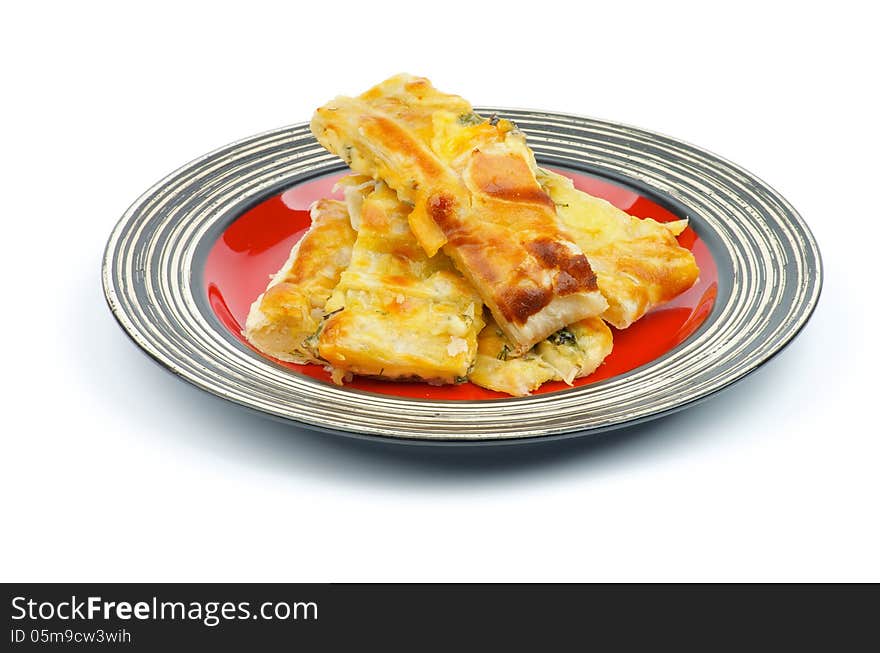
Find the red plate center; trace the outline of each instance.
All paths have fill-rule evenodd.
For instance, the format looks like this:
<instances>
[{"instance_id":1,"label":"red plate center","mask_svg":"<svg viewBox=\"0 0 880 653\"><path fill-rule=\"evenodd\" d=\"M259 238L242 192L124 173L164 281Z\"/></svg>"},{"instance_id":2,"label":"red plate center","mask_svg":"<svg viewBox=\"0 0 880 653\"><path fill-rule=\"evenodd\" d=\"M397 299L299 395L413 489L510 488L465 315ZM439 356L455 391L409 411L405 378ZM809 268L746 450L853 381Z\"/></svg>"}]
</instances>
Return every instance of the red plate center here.
<instances>
[{"instance_id":1,"label":"red plate center","mask_svg":"<svg viewBox=\"0 0 880 653\"><path fill-rule=\"evenodd\" d=\"M292 247L310 226L309 207L313 201L326 197L343 198L332 192L332 187L345 172L301 184L265 201L246 212L227 228L211 249L205 267L206 290L212 310L234 336L247 344L241 333L251 304L286 260ZM697 329L711 312L717 289L717 268L708 249L689 226L678 238L681 245L693 251L700 269L700 277L695 286L672 301L654 310L625 330L612 329L614 337L613 351L592 375L575 381L576 387L618 375L650 362L681 343ZM557 170L572 179L578 189L605 199L634 216L666 222L675 220L679 217L629 188L589 175ZM356 377L347 387L389 395L435 399L464 400L504 398L509 396L466 383L461 385L436 387L423 383L398 383ZM331 383L329 374L320 366L275 361L297 373ZM534 394L563 390L569 387L561 381L543 384Z\"/></svg>"}]
</instances>

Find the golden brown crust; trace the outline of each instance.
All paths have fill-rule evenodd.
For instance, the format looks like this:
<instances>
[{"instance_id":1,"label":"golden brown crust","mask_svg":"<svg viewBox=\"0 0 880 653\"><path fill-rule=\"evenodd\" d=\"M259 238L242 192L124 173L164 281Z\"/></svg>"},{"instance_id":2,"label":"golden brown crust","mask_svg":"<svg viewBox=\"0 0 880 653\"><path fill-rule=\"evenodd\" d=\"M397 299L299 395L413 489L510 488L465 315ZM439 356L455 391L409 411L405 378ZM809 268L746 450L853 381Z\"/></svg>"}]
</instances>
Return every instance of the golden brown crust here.
<instances>
[{"instance_id":1,"label":"golden brown crust","mask_svg":"<svg viewBox=\"0 0 880 653\"><path fill-rule=\"evenodd\" d=\"M678 243L675 236L685 228L686 220L662 224L650 219L640 219L629 215L605 201L575 189L570 179L543 169L538 175L542 185L559 207L559 214L565 226L587 255L597 276L599 289L608 302L608 307L602 314L603 319L618 328L626 328L653 308L674 298L692 286L700 274L692 253Z\"/></svg>"},{"instance_id":2,"label":"golden brown crust","mask_svg":"<svg viewBox=\"0 0 880 653\"><path fill-rule=\"evenodd\" d=\"M350 226L347 210L341 202L321 198L312 209L313 222L309 231L298 243L298 254L289 270L283 276L283 282L293 284L320 284L327 285L323 280L320 273L326 265L328 252L338 250L340 245L353 245L354 233Z\"/></svg>"},{"instance_id":3,"label":"golden brown crust","mask_svg":"<svg viewBox=\"0 0 880 653\"><path fill-rule=\"evenodd\" d=\"M321 199L312 209L312 226L292 250L290 258L273 278L266 290L251 306L244 333L249 342L262 352L282 360L296 362L317 362L317 356L309 340L320 326L325 305L349 261L356 234L351 227L347 210L341 202Z\"/></svg>"},{"instance_id":4,"label":"golden brown crust","mask_svg":"<svg viewBox=\"0 0 880 653\"><path fill-rule=\"evenodd\" d=\"M412 165L418 168L420 177L441 177L444 173L443 165L406 130L392 120L383 116L367 116L363 119L362 131L370 138L381 141L385 147L401 156L410 159Z\"/></svg>"},{"instance_id":5,"label":"golden brown crust","mask_svg":"<svg viewBox=\"0 0 880 653\"><path fill-rule=\"evenodd\" d=\"M459 97L440 93L426 80L403 75L391 78L357 98L338 98L316 112L312 122L313 133L324 146L343 157L354 170L385 181L402 200L415 206L408 221L427 255L433 255L440 246L476 289L504 331L521 352L568 323L596 315L605 308L587 259L558 223L554 204L536 180L534 160L522 134L508 120L487 121L472 113L470 105Z\"/></svg>"},{"instance_id":6,"label":"golden brown crust","mask_svg":"<svg viewBox=\"0 0 880 653\"><path fill-rule=\"evenodd\" d=\"M477 149L473 153L470 165L470 174L475 188L490 197L511 202L523 202L540 204L554 211L555 206L550 198L537 182L534 175L525 160L511 153L491 156Z\"/></svg>"}]
</instances>

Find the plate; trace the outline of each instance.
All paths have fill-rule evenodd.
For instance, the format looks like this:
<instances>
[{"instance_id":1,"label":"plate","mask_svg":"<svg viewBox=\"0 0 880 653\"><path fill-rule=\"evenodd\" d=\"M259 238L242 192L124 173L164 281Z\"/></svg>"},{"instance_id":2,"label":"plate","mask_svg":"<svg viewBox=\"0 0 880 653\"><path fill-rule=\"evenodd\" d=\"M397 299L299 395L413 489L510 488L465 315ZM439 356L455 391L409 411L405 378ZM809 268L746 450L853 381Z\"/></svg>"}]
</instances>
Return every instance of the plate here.
<instances>
[{"instance_id":1,"label":"plate","mask_svg":"<svg viewBox=\"0 0 880 653\"><path fill-rule=\"evenodd\" d=\"M822 282L821 258L813 236L797 212L774 189L741 168L709 152L670 137L620 124L558 113L485 107L480 110L512 119L525 132L539 164L572 177L578 187L605 198L636 216L667 220L687 217L691 224L679 241L695 253L702 273L695 287L615 336L614 351L596 373L570 387L560 383L547 384L531 397L512 398L467 384L442 387L361 379L340 388L320 366L299 366L269 359L252 349L239 333L248 307L307 227L309 202L332 193L333 181L346 171L345 164L318 145L305 123L266 132L223 147L180 168L142 195L124 215L108 239L102 270L105 299L120 325L139 347L178 377L224 399L278 419L329 432L412 442L521 442L599 432L655 418L694 404L739 380L780 351L803 328L818 300Z\"/></svg>"}]
</instances>

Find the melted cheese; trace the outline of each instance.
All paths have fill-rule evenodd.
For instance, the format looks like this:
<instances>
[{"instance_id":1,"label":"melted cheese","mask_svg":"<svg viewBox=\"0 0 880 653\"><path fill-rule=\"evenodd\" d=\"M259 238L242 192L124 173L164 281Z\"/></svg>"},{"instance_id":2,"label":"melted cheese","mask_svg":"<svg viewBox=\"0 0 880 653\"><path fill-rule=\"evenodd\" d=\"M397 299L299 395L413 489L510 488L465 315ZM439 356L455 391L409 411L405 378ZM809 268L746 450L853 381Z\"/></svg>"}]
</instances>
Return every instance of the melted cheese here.
<instances>
[{"instance_id":1,"label":"melted cheese","mask_svg":"<svg viewBox=\"0 0 880 653\"><path fill-rule=\"evenodd\" d=\"M319 355L334 368L334 379L339 382L349 373L397 380L416 379L437 383L453 383L465 379L476 355L477 335L483 326L481 300L443 254L427 257L413 235L407 220L408 206L400 202L392 190L380 183L368 188L358 178L345 181L350 190L346 194L359 227L350 262L326 306L329 316L318 337Z\"/></svg>"},{"instance_id":2,"label":"melted cheese","mask_svg":"<svg viewBox=\"0 0 880 653\"><path fill-rule=\"evenodd\" d=\"M613 346L612 332L601 318L589 318L570 325L536 346L537 353L545 362L556 370L557 378L571 385L574 379L583 377L593 373L610 353Z\"/></svg>"},{"instance_id":3,"label":"melted cheese","mask_svg":"<svg viewBox=\"0 0 880 653\"><path fill-rule=\"evenodd\" d=\"M384 181L413 209L408 217L411 229L424 251L431 257L441 248L473 286L517 352L523 352L567 324L601 314L608 305L597 288L597 279L581 249L560 228L554 204L536 180L537 166L521 132L510 121L482 119L461 97L440 93L426 80L401 74L382 83L357 98L339 97L316 111L311 129L323 146L342 157L353 170Z\"/></svg>"},{"instance_id":4,"label":"melted cheese","mask_svg":"<svg viewBox=\"0 0 880 653\"><path fill-rule=\"evenodd\" d=\"M479 337L477 358L469 380L477 385L516 396L528 395L547 381L564 381L570 385L574 379L589 375L598 367L612 350L612 333L600 318L589 318L559 331L520 357L513 357L511 343L493 321L489 321Z\"/></svg>"},{"instance_id":5,"label":"melted cheese","mask_svg":"<svg viewBox=\"0 0 880 653\"><path fill-rule=\"evenodd\" d=\"M318 362L313 335L318 329L323 318L325 305L350 260L356 234L350 225L348 213L344 203L321 199L312 209L312 224L309 230L293 248L287 261L271 280L266 291L255 300L250 309L243 334L255 348L277 359L299 363Z\"/></svg>"},{"instance_id":6,"label":"melted cheese","mask_svg":"<svg viewBox=\"0 0 880 653\"><path fill-rule=\"evenodd\" d=\"M542 359L533 349L518 357L514 356L512 345L494 321L490 319L479 336L477 357L474 366L469 376L469 380L479 386L516 396L526 396L546 382L557 378L557 371Z\"/></svg>"}]
</instances>

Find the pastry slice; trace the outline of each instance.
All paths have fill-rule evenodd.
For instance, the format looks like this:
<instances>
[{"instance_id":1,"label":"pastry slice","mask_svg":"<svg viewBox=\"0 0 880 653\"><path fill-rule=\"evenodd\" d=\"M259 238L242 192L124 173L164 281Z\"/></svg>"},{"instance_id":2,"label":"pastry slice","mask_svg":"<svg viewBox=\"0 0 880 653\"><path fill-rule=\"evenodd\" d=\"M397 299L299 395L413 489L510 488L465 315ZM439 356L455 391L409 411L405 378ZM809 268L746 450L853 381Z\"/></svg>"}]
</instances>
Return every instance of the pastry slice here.
<instances>
[{"instance_id":1,"label":"pastry slice","mask_svg":"<svg viewBox=\"0 0 880 653\"><path fill-rule=\"evenodd\" d=\"M589 318L559 330L520 357L513 356L511 344L495 323L490 320L479 336L477 358L468 379L479 386L517 396L526 396L548 381L564 381L570 385L575 378L586 376L595 371L611 351L613 343L610 328L599 318Z\"/></svg>"},{"instance_id":2,"label":"pastry slice","mask_svg":"<svg viewBox=\"0 0 880 653\"><path fill-rule=\"evenodd\" d=\"M692 253L677 242L676 238L687 226L686 220L665 223L633 217L606 201L577 190L569 178L541 169L538 174L539 182L556 204L560 219L589 260L597 276L599 289L609 304L602 314L603 319L619 329L626 328L654 307L670 300L691 287L700 274Z\"/></svg>"},{"instance_id":3,"label":"pastry slice","mask_svg":"<svg viewBox=\"0 0 880 653\"><path fill-rule=\"evenodd\" d=\"M319 362L313 336L322 324L325 305L350 260L356 234L350 224L348 212L344 203L330 200L321 200L314 205L311 212L312 226L293 248L287 261L272 278L265 292L256 299L250 309L243 334L252 345L260 351L277 359L298 363Z\"/></svg>"},{"instance_id":4,"label":"pastry slice","mask_svg":"<svg viewBox=\"0 0 880 653\"><path fill-rule=\"evenodd\" d=\"M333 368L333 380L339 383L355 374L395 380L422 380L436 384L464 382L476 355L478 334L483 327L482 304L479 296L441 252L432 257L426 255L410 229L407 218L410 209L384 183L350 177L344 183L353 221L359 228L349 267L345 270L325 307L328 316L317 337L319 356Z\"/></svg>"},{"instance_id":5,"label":"pastry slice","mask_svg":"<svg viewBox=\"0 0 880 653\"><path fill-rule=\"evenodd\" d=\"M311 129L321 144L344 159L355 171L385 182L412 210L407 220L426 255L433 256L441 247L483 300L516 353L521 353L567 325L602 313L608 304L598 290L597 279L584 253L560 225L555 204L536 180L537 166L523 134L508 120L482 119L463 98L438 92L426 79L398 74L356 98L339 97L316 111Z\"/></svg>"}]
</instances>

